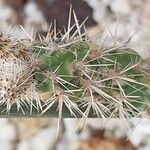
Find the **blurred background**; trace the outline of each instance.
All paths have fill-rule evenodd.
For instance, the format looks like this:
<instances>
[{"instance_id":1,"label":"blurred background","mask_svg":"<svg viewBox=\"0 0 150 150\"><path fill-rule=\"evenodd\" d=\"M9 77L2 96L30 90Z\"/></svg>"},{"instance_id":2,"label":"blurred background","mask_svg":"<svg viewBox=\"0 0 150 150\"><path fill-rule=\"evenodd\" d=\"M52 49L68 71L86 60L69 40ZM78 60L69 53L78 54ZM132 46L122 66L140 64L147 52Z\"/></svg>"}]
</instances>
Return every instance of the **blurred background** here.
<instances>
[{"instance_id":1,"label":"blurred background","mask_svg":"<svg viewBox=\"0 0 150 150\"><path fill-rule=\"evenodd\" d=\"M115 41L118 43L130 41L130 46L138 52L144 57L150 57L150 0L0 0L0 31L12 34L17 38L24 36L21 29L17 26L19 25L23 26L25 30L30 34L32 30L44 36L48 30L48 24L53 23L56 18L57 24L57 30L61 31L67 26L70 4L76 13L80 24L88 17L88 19L85 23L86 28L89 35L93 40L94 42L99 43L100 38L107 39L104 44L108 45ZM81 128L76 129L83 120L71 119L65 119L61 120L60 131L56 139L57 129L57 119L35 119L37 118L29 119L14 119L0 119L0 150L109 150L149 150L150 144L150 119L140 119L122 120L112 119L108 120L94 119L88 119L85 124L83 129Z\"/></svg>"}]
</instances>

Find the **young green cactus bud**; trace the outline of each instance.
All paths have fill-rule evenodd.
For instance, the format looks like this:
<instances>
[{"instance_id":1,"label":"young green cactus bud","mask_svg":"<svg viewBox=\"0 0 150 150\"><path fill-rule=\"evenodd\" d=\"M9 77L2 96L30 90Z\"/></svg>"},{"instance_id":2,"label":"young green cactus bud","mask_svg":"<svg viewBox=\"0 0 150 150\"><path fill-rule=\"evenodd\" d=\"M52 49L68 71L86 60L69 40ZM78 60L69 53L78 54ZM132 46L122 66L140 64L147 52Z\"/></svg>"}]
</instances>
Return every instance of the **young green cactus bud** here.
<instances>
[{"instance_id":1,"label":"young green cactus bud","mask_svg":"<svg viewBox=\"0 0 150 150\"><path fill-rule=\"evenodd\" d=\"M58 48L57 51L48 51L41 55L43 62L38 68L40 68L34 77L38 82L37 86L39 87L38 89L42 92L47 92L51 93L47 103L49 103L45 108L42 113L42 114L48 111L52 108L54 103L58 104L59 114L62 114L63 105L65 104L68 109L72 115L76 116L76 112L77 113L84 117L99 117L106 118L111 116L114 117L130 117L142 115L139 109L139 105L142 108L146 106L143 98L147 92L148 85L142 81L149 76L148 72L139 67L142 65L143 61L139 54L130 49L126 49L126 45L122 46L116 46L108 48L101 49L93 47L93 45L88 41L83 39L72 44L66 46L62 48ZM45 86L48 84L50 86Z\"/></svg>"}]
</instances>

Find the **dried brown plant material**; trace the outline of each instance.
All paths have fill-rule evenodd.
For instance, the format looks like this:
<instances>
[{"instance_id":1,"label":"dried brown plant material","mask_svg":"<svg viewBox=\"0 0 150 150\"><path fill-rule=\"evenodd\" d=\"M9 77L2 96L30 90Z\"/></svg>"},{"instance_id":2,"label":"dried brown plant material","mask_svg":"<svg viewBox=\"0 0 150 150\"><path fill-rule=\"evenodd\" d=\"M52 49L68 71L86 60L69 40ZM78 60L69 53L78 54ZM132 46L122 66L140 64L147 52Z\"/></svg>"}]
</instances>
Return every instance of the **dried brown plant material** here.
<instances>
[{"instance_id":1,"label":"dried brown plant material","mask_svg":"<svg viewBox=\"0 0 150 150\"><path fill-rule=\"evenodd\" d=\"M91 127L90 128L90 138L86 140L81 141L80 143L79 150L136 150L136 149L130 141L125 137L119 139L114 137L106 137L105 134L105 129L95 129Z\"/></svg>"},{"instance_id":2,"label":"dried brown plant material","mask_svg":"<svg viewBox=\"0 0 150 150\"><path fill-rule=\"evenodd\" d=\"M101 138L103 139L96 137L97 138L94 138L94 137L87 140L81 142L79 150L136 150L136 148L128 141L125 140L127 139L123 139L107 138Z\"/></svg>"}]
</instances>

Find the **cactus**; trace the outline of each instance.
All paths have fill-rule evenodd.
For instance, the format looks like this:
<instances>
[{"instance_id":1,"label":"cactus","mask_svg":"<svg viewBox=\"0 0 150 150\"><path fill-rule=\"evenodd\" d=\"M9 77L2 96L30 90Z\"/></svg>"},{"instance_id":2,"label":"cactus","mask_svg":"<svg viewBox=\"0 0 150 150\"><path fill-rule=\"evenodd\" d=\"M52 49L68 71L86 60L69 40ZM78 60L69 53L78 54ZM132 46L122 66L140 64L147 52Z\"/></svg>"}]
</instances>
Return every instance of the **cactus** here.
<instances>
[{"instance_id":1,"label":"cactus","mask_svg":"<svg viewBox=\"0 0 150 150\"><path fill-rule=\"evenodd\" d=\"M61 118L64 117L81 117L86 118L90 117L109 118L129 118L142 116L144 112L148 113L150 96L149 87L149 62L141 57L139 54L132 49L128 47L128 43L119 44L115 44L108 47L102 45L100 46L92 42L86 33L82 33L80 29L83 29L84 21L80 26L77 20L75 13L73 12L75 23L74 25L70 26L71 14L70 14L68 26L68 30L58 34L56 32L56 26L52 32L49 31L46 37L39 36L40 40L32 39L29 35L29 39L24 39L20 40L14 39L4 33L1 33L0 40L0 104L1 116L30 116L34 117L45 116L53 116ZM70 34L74 28L78 28L74 33Z\"/></svg>"}]
</instances>

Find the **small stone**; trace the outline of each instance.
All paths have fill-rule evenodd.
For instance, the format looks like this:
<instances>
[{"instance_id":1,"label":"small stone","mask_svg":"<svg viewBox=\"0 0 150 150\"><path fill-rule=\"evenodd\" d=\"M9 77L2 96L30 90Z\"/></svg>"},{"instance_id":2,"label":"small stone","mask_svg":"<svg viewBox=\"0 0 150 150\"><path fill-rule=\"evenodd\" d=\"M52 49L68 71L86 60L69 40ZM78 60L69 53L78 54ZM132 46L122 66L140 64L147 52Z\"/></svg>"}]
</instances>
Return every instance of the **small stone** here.
<instances>
[{"instance_id":1,"label":"small stone","mask_svg":"<svg viewBox=\"0 0 150 150\"><path fill-rule=\"evenodd\" d=\"M5 142L0 142L0 150L14 150L14 147L12 143L4 141Z\"/></svg>"},{"instance_id":2,"label":"small stone","mask_svg":"<svg viewBox=\"0 0 150 150\"><path fill-rule=\"evenodd\" d=\"M45 150L52 149L53 146L56 138L56 129L54 128L49 128L42 130L37 136L31 139L31 149L40 150Z\"/></svg>"},{"instance_id":3,"label":"small stone","mask_svg":"<svg viewBox=\"0 0 150 150\"><path fill-rule=\"evenodd\" d=\"M10 142L15 141L16 137L16 132L15 128L12 124L7 121L9 120L4 120L6 119L0 121L0 141L3 142L1 141L5 142L7 141Z\"/></svg>"}]
</instances>

